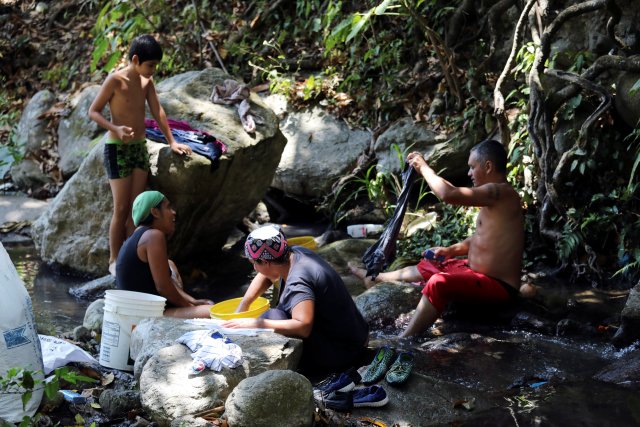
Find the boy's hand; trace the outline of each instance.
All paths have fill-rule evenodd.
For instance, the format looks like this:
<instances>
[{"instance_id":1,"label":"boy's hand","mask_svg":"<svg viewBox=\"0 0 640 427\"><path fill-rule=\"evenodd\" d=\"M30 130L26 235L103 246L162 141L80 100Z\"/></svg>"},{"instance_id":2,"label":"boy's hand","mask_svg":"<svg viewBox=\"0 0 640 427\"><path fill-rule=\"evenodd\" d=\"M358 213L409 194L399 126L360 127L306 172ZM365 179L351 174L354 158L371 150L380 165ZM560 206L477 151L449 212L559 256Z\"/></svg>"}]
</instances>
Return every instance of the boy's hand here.
<instances>
[{"instance_id":1,"label":"boy's hand","mask_svg":"<svg viewBox=\"0 0 640 427\"><path fill-rule=\"evenodd\" d=\"M125 126L117 126L116 130L116 134L119 140L123 142L123 143L127 143L131 141L134 135L133 133L133 129L131 127Z\"/></svg>"},{"instance_id":2,"label":"boy's hand","mask_svg":"<svg viewBox=\"0 0 640 427\"><path fill-rule=\"evenodd\" d=\"M192 154L192 150L191 149L188 145L179 143L175 143L171 144L171 149L174 153L182 155L185 154Z\"/></svg>"},{"instance_id":3,"label":"boy's hand","mask_svg":"<svg viewBox=\"0 0 640 427\"><path fill-rule=\"evenodd\" d=\"M191 148L188 145L180 143L174 142L169 145L171 149L174 153L182 155L187 154L191 154L192 152Z\"/></svg>"}]
</instances>

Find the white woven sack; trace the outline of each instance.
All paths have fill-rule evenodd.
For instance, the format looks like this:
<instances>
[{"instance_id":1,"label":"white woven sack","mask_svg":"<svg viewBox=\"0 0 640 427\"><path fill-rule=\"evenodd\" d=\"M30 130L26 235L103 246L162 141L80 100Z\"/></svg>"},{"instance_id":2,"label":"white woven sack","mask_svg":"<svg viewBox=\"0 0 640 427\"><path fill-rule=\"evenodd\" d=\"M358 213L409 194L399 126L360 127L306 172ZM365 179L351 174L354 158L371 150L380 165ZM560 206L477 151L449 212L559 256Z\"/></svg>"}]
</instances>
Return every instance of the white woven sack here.
<instances>
[{"instance_id":1,"label":"white woven sack","mask_svg":"<svg viewBox=\"0 0 640 427\"><path fill-rule=\"evenodd\" d=\"M4 376L8 369L20 367L34 372L39 371L37 378L43 379L43 365L41 348L33 313L31 299L8 254L1 243L0 244L0 306L0 375ZM32 416L36 411L41 401L44 389L40 385L33 394L24 411L20 395L3 393L0 389L0 418L10 422L20 422L25 415Z\"/></svg>"}]
</instances>

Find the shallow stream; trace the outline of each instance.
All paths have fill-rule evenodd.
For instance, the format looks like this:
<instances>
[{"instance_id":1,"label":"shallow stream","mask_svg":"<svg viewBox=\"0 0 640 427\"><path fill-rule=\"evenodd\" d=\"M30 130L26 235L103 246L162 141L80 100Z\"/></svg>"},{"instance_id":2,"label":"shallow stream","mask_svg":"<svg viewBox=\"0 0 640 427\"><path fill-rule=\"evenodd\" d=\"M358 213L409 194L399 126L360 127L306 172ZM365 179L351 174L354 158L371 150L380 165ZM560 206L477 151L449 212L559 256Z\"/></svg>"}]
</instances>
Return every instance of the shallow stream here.
<instances>
[{"instance_id":1,"label":"shallow stream","mask_svg":"<svg viewBox=\"0 0 640 427\"><path fill-rule=\"evenodd\" d=\"M65 275L55 271L41 262L33 244L6 244L5 248L24 283L31 297L39 333L47 335L58 335L64 332L71 331L74 327L82 325L86 308L92 301L83 301L73 298L68 292L69 288L88 281L86 279Z\"/></svg>"},{"instance_id":2,"label":"shallow stream","mask_svg":"<svg viewBox=\"0 0 640 427\"><path fill-rule=\"evenodd\" d=\"M640 398L635 387L628 388L593 380L595 374L630 351L634 350L638 344L625 349L615 349L606 337L577 335L561 337L522 329L503 324L486 324L476 320L444 317L426 337L416 342L398 342L390 339L402 325L392 325L373 332L370 344L372 350L386 344L413 352L416 360L414 373L403 389L388 388L390 404L382 408L362 408L354 411L352 417L362 416L378 418L390 425L452 425L487 426L627 426L640 425ZM10 244L5 246L31 296L40 334L56 335L69 331L81 324L89 301L76 300L67 290L88 280L60 274L42 263L32 245ZM559 288L547 290L545 309L554 313L554 303L563 306L572 300L573 318L580 319L576 307L584 309L599 298L601 302L586 310L582 317L597 322L604 320L610 313L619 313L624 299L613 294L604 296L592 291L576 292ZM229 261L214 286L217 300L241 295L244 289L237 285L246 282L252 270L246 263L236 265L237 261ZM559 314L553 313L548 320L556 321ZM471 410L461 406L471 401ZM211 295L205 288L201 293Z\"/></svg>"}]
</instances>

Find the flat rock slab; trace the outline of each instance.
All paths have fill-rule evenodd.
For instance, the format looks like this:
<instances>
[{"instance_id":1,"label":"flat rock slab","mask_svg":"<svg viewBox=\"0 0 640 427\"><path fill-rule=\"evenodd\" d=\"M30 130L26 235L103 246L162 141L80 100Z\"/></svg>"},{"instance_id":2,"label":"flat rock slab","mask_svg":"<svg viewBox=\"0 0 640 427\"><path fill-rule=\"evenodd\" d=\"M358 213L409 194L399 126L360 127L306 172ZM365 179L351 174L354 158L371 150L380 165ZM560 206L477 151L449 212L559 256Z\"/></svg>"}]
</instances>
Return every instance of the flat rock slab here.
<instances>
[{"instance_id":1,"label":"flat rock slab","mask_svg":"<svg viewBox=\"0 0 640 427\"><path fill-rule=\"evenodd\" d=\"M38 218L39 215L47 209L48 203L47 201L39 200L22 195L13 195L9 196L5 195L0 195L0 225L11 222L32 221Z\"/></svg>"}]
</instances>

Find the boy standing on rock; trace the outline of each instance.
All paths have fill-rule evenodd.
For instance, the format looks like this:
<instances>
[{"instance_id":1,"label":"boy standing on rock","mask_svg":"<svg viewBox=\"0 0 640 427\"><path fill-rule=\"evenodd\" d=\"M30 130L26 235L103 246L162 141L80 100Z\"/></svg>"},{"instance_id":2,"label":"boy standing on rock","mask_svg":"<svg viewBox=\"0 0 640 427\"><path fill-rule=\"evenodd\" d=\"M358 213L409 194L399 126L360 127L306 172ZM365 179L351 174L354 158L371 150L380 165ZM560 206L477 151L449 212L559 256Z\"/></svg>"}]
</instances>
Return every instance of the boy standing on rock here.
<instances>
[{"instance_id":1,"label":"boy standing on rock","mask_svg":"<svg viewBox=\"0 0 640 427\"><path fill-rule=\"evenodd\" d=\"M134 200L146 187L149 168L149 156L146 149L145 126L145 102L173 151L178 154L191 154L191 150L188 146L175 141L170 131L165 113L160 103L151 77L163 56L161 47L151 35L143 35L134 39L129 51L129 66L113 73L107 77L89 110L89 117L108 131L104 149L104 162L112 192L114 208L109 231L110 256L109 261L109 272L115 276L115 263L120 249L126 237L130 235L134 228L131 215L131 206ZM108 102L112 121L108 121L101 113Z\"/></svg>"}]
</instances>

